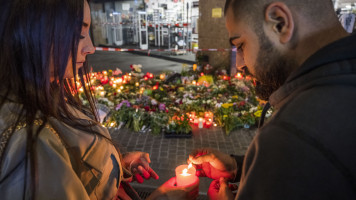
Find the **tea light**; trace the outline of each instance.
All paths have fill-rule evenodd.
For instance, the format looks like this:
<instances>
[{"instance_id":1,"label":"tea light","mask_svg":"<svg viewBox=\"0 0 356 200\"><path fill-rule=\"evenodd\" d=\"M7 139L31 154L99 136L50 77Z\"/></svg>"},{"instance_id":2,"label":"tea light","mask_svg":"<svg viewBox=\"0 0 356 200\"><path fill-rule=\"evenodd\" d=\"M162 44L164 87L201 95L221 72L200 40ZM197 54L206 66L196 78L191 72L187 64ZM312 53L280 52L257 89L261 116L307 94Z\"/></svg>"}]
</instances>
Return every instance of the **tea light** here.
<instances>
[{"instance_id":1,"label":"tea light","mask_svg":"<svg viewBox=\"0 0 356 200\"><path fill-rule=\"evenodd\" d=\"M161 74L160 77L160 78L162 81L165 80L165 76L166 78L165 74Z\"/></svg>"},{"instance_id":2,"label":"tea light","mask_svg":"<svg viewBox=\"0 0 356 200\"><path fill-rule=\"evenodd\" d=\"M137 87L141 86L140 85L139 82L136 82L135 85Z\"/></svg>"},{"instance_id":3,"label":"tea light","mask_svg":"<svg viewBox=\"0 0 356 200\"><path fill-rule=\"evenodd\" d=\"M195 85L197 84L196 81L192 81L192 84Z\"/></svg>"},{"instance_id":4,"label":"tea light","mask_svg":"<svg viewBox=\"0 0 356 200\"><path fill-rule=\"evenodd\" d=\"M112 87L115 88L117 87L117 84L113 84Z\"/></svg>"},{"instance_id":5,"label":"tea light","mask_svg":"<svg viewBox=\"0 0 356 200\"><path fill-rule=\"evenodd\" d=\"M198 184L199 186L199 179L196 175L196 170L190 163L189 167L188 165L181 165L177 167L175 171L176 173L176 178L177 186L186 186Z\"/></svg>"}]
</instances>

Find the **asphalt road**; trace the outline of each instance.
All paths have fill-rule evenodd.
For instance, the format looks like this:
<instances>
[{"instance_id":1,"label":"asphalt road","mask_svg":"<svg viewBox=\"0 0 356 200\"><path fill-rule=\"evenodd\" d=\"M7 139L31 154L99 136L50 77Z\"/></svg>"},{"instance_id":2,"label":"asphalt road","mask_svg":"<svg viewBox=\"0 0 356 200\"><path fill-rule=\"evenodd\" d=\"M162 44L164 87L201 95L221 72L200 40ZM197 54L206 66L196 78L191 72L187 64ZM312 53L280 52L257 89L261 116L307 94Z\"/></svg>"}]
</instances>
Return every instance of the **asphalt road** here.
<instances>
[{"instance_id":1,"label":"asphalt road","mask_svg":"<svg viewBox=\"0 0 356 200\"><path fill-rule=\"evenodd\" d=\"M123 72L131 72L130 65L133 64L140 64L143 66L142 70L144 73L148 72L152 73L157 74L163 71L171 71L180 73L182 68L182 63L178 62L168 61L170 60L161 59L153 57L134 54L126 52L109 52L97 51L92 55L88 55L89 66L93 67L93 71L99 71L119 68Z\"/></svg>"}]
</instances>

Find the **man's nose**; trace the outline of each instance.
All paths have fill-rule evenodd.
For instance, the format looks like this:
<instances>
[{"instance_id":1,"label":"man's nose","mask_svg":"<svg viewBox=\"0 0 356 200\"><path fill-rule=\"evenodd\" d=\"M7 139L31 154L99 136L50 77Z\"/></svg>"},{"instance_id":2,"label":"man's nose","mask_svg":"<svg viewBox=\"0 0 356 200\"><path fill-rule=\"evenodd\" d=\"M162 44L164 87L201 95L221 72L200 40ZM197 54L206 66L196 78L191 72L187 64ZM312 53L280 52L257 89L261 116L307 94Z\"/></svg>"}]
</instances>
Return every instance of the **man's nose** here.
<instances>
[{"instance_id":1,"label":"man's nose","mask_svg":"<svg viewBox=\"0 0 356 200\"><path fill-rule=\"evenodd\" d=\"M239 53L236 53L236 66L237 70L242 71L243 71L244 67L246 66L245 63L243 56Z\"/></svg>"}]
</instances>

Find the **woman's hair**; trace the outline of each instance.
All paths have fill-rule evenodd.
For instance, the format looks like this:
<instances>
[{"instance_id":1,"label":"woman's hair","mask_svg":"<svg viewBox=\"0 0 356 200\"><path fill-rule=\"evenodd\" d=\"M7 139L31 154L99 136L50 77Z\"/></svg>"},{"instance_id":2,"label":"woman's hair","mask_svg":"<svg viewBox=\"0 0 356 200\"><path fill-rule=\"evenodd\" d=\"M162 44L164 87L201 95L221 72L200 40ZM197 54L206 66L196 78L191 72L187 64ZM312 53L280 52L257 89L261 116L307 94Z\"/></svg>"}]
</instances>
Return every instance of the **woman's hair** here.
<instances>
[{"instance_id":1,"label":"woman's hair","mask_svg":"<svg viewBox=\"0 0 356 200\"><path fill-rule=\"evenodd\" d=\"M90 103L90 107L86 108L82 105L76 92L77 88L75 81L69 81L64 78L69 58L72 57L73 73L76 78L76 59L83 21L84 0L2 0L0 7L0 77L1 82L0 91L0 110L6 101L13 101L22 105L21 113L11 126L15 126L19 123L27 123L27 132L26 163L31 163L31 186L36 187L36 183L35 148L37 136L50 116L71 126L90 132L91 127L87 127L68 110L68 104L82 111L97 121L95 101L88 87L83 87L86 97ZM83 86L90 83L88 73L88 66L85 62L82 70L78 71L80 81ZM33 125L35 120L43 120L43 124L34 134ZM32 198L36 195L34 191Z\"/></svg>"}]
</instances>

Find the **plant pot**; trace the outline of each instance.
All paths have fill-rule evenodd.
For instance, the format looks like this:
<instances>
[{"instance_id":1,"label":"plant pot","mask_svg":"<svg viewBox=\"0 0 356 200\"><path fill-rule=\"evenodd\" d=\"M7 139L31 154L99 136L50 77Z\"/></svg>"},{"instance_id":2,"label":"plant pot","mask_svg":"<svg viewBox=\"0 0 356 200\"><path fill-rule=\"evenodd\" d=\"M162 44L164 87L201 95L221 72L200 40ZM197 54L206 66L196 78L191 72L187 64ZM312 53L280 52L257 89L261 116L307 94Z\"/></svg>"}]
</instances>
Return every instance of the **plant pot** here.
<instances>
[{"instance_id":1,"label":"plant pot","mask_svg":"<svg viewBox=\"0 0 356 200\"><path fill-rule=\"evenodd\" d=\"M165 132L164 134L165 138L192 138L192 131L191 131L187 134L183 133L171 132Z\"/></svg>"}]
</instances>

